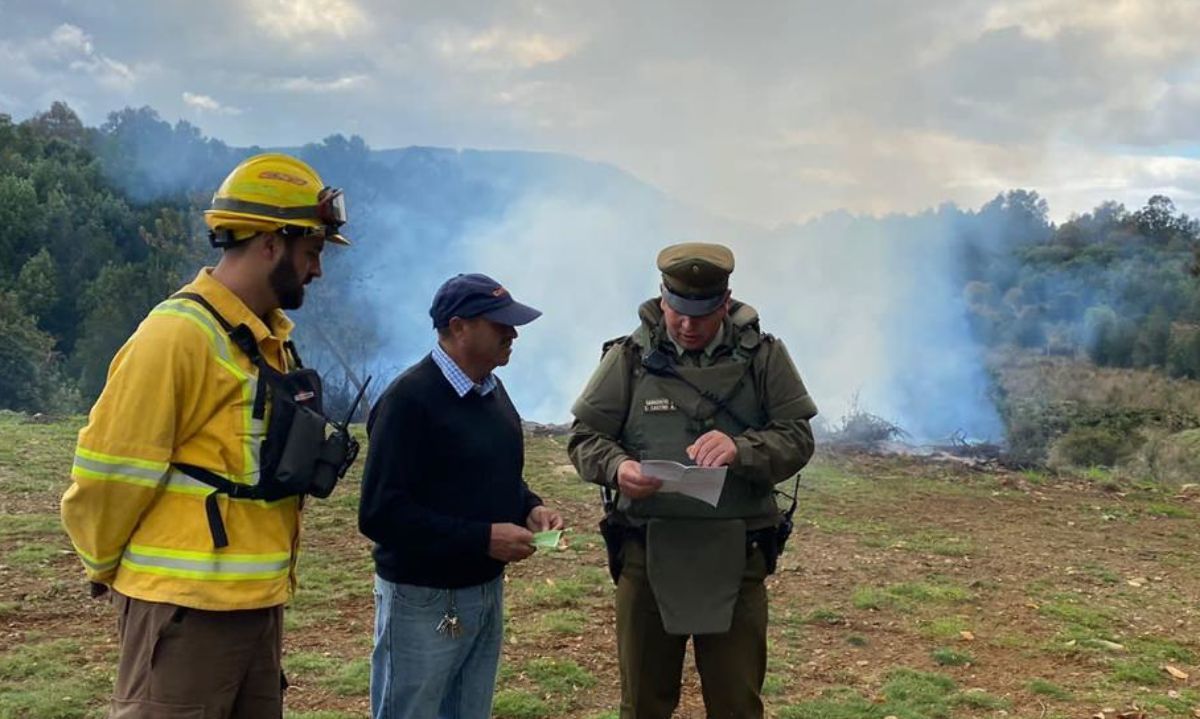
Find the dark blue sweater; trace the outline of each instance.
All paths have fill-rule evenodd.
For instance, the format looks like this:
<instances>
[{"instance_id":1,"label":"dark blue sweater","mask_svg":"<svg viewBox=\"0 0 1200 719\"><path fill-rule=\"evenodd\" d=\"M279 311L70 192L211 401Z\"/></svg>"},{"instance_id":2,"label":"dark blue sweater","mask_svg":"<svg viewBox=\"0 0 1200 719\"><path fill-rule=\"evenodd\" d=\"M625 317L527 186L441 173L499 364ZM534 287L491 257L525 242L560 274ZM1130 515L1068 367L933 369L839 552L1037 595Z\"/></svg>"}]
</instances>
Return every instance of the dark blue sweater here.
<instances>
[{"instance_id":1,"label":"dark blue sweater","mask_svg":"<svg viewBox=\"0 0 1200 719\"><path fill-rule=\"evenodd\" d=\"M427 356L395 379L372 409L367 426L370 443L363 478L359 515L359 531L377 543L373 552L378 575L391 582L442 588L458 588L486 582L502 574L504 564L487 556L491 524L508 522L523 526L530 509L543 503L523 481L523 435L519 416L501 383L485 397L473 391L460 398L431 357Z\"/></svg>"}]
</instances>

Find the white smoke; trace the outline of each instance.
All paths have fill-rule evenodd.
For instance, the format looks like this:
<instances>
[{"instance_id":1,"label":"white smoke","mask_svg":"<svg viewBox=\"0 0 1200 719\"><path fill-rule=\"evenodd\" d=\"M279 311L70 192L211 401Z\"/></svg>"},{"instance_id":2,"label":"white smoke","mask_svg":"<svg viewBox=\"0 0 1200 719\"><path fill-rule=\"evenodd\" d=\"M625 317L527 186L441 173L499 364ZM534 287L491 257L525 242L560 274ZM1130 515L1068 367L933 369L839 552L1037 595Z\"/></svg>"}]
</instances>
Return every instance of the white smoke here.
<instances>
[{"instance_id":1,"label":"white smoke","mask_svg":"<svg viewBox=\"0 0 1200 719\"><path fill-rule=\"evenodd\" d=\"M573 401L596 366L603 341L632 331L637 326L636 305L657 293L659 277L653 261L666 244L690 240L720 241L732 246L738 263L731 280L735 297L759 309L764 329L784 340L826 420L841 417L857 395L862 406L899 424L919 439L934 439L961 431L972 437L999 437L1001 426L989 399L979 351L969 337L955 273L953 220L963 215L951 210L914 217L856 218L841 213L775 232L744 226L682 227L670 213L574 200L530 198L513 206L499 222L466 237L463 271L482 271L504 283L518 299L544 310L545 316L522 330L510 366L500 371L521 411L529 420L566 422Z\"/></svg>"}]
</instances>

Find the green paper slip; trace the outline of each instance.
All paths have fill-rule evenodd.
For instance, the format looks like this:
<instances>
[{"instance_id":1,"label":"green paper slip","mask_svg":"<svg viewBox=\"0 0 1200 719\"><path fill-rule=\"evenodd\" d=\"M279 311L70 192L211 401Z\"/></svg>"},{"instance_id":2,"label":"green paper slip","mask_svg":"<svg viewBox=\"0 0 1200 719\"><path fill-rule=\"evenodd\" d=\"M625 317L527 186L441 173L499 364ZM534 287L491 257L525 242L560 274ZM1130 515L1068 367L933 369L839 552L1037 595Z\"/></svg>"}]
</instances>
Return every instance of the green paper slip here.
<instances>
[{"instance_id":1,"label":"green paper slip","mask_svg":"<svg viewBox=\"0 0 1200 719\"><path fill-rule=\"evenodd\" d=\"M562 530L549 530L546 531L534 533L533 538L533 544L539 548L552 550L557 549L563 533Z\"/></svg>"}]
</instances>

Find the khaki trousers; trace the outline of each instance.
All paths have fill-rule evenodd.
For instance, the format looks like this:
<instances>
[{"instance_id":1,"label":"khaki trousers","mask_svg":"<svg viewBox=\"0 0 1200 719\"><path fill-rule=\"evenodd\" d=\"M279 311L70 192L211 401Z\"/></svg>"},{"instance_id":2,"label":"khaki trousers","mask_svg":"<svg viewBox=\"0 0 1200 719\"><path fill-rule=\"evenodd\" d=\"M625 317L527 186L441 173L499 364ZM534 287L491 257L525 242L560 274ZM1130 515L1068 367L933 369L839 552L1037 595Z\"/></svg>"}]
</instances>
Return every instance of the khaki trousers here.
<instances>
[{"instance_id":1,"label":"khaki trousers","mask_svg":"<svg viewBox=\"0 0 1200 719\"><path fill-rule=\"evenodd\" d=\"M683 664L688 636L666 634L646 573L645 546L632 538L623 544L623 566L616 593L617 632L622 695L620 719L669 719L679 700ZM755 550L748 558L730 630L722 634L693 635L694 652L707 715L711 719L756 719L764 716L760 694L766 670L766 637L768 606L765 586L766 564L761 551Z\"/></svg>"},{"instance_id":2,"label":"khaki trousers","mask_svg":"<svg viewBox=\"0 0 1200 719\"><path fill-rule=\"evenodd\" d=\"M133 599L113 592L113 604L117 611L120 654L117 679L110 711L110 719L277 719L282 717L283 683L281 669L283 606L253 610L209 611Z\"/></svg>"}]
</instances>

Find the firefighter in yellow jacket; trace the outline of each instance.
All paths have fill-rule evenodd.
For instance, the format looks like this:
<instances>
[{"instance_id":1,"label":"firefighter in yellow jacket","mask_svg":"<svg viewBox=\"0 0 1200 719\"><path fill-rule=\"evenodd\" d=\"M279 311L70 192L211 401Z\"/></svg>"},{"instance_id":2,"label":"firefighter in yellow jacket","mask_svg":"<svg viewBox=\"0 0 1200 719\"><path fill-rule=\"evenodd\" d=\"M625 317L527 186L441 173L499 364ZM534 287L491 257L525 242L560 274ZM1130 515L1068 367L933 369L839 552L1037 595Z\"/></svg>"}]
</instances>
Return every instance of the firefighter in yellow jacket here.
<instances>
[{"instance_id":1,"label":"firefighter in yellow jacket","mask_svg":"<svg viewBox=\"0 0 1200 719\"><path fill-rule=\"evenodd\" d=\"M192 282L153 309L114 357L104 388L79 435L70 485L62 500L62 520L97 595L111 588L118 619L120 659L110 717L279 717L282 713L282 607L293 589L303 495L326 496L358 448L345 433L328 433L320 407L319 377L303 368L288 338L293 326L282 310L300 308L307 283L320 276L324 243L349 244L339 231L346 218L342 192L326 186L310 166L287 155L265 154L246 159L224 180L205 215L213 245L224 250L216 267L202 269ZM306 435L308 448L288 445L286 433Z\"/></svg>"}]
</instances>

